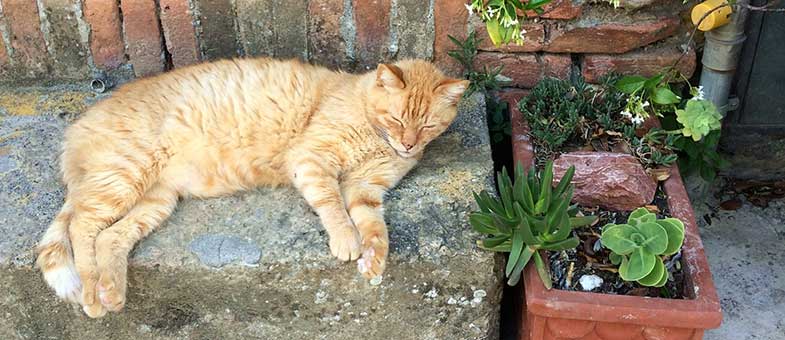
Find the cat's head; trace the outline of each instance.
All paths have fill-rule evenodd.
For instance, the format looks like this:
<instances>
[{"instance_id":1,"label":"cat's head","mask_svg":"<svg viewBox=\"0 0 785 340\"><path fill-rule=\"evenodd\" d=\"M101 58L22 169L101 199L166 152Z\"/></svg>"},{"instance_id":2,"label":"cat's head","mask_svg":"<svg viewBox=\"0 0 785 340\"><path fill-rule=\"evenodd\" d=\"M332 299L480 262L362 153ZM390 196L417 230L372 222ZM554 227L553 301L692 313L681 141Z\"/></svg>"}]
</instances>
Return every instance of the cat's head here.
<instances>
[{"instance_id":1,"label":"cat's head","mask_svg":"<svg viewBox=\"0 0 785 340\"><path fill-rule=\"evenodd\" d=\"M427 144L444 132L457 115L457 104L469 84L466 80L456 79L447 77L430 62L419 60L406 60L393 64L380 64L375 73L376 79L369 94L370 112L370 120L379 133L401 157L413 157L421 153Z\"/></svg>"}]
</instances>

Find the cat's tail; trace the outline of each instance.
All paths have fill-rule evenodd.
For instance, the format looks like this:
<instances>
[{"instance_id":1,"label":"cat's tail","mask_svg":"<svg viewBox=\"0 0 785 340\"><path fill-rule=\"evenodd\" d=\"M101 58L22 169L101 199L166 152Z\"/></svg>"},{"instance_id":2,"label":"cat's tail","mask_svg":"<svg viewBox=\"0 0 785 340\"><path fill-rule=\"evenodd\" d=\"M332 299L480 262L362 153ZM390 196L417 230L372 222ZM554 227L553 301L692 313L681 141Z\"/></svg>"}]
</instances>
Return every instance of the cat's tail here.
<instances>
[{"instance_id":1,"label":"cat's tail","mask_svg":"<svg viewBox=\"0 0 785 340\"><path fill-rule=\"evenodd\" d=\"M67 199L65 203L37 246L36 248L37 258L36 263L43 275L47 283L56 293L61 298L73 302L79 302L81 299L81 282L74 263L71 243L69 236L69 227L73 213L73 207Z\"/></svg>"}]
</instances>

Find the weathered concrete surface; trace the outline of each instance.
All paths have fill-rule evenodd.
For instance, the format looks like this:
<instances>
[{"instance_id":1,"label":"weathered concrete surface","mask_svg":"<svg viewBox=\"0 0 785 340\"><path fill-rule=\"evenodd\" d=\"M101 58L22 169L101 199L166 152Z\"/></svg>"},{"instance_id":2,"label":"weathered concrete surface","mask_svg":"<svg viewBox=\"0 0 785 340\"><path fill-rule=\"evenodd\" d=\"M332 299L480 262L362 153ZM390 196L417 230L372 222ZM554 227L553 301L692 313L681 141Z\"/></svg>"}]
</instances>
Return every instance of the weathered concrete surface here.
<instances>
[{"instance_id":1,"label":"weathered concrete surface","mask_svg":"<svg viewBox=\"0 0 785 340\"><path fill-rule=\"evenodd\" d=\"M718 208L719 203L712 195L708 195L708 200L704 203L693 202L704 245L723 310L723 321L720 328L706 331L705 339L714 340L759 339L764 340L785 340L785 265L785 205L785 200L772 201L768 208L763 209L752 205L742 197L744 203L740 209L733 211L725 211Z\"/></svg>"},{"instance_id":2,"label":"weathered concrete surface","mask_svg":"<svg viewBox=\"0 0 785 340\"><path fill-rule=\"evenodd\" d=\"M432 143L422 162L388 196L386 218L390 227L392 252L382 284L373 287L358 274L354 264L341 264L329 255L327 239L317 219L296 192L290 189L262 189L219 199L182 201L166 225L140 244L130 259L128 302L124 311L98 320L87 319L78 308L59 302L46 287L38 272L33 269L33 248L62 202L63 190L57 179L56 157L64 126L83 108L83 102L97 100L91 95L76 91L40 89L14 90L0 89L0 235L0 339L121 339L132 338L159 339L384 339L393 336L400 339L495 339L498 335L498 310L502 287L495 255L478 249L473 242L478 236L468 227L467 216L474 206L469 192L492 187L490 150L481 95L461 103L459 119L445 135ZM83 99L79 101L53 102L64 97Z\"/></svg>"}]
</instances>

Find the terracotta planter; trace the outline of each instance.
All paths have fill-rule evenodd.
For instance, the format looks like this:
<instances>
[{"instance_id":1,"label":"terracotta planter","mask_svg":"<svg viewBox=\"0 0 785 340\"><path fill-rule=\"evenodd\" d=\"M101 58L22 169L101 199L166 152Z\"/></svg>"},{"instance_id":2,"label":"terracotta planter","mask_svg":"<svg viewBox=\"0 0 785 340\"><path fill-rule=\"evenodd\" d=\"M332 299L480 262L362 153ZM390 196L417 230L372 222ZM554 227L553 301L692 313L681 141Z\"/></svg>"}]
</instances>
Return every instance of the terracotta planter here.
<instances>
[{"instance_id":1,"label":"terracotta planter","mask_svg":"<svg viewBox=\"0 0 785 340\"><path fill-rule=\"evenodd\" d=\"M532 263L524 271L524 300L520 304L522 320L518 338L527 340L556 339L612 339L627 340L644 339L651 340L702 339L704 330L719 327L722 317L720 305L696 224L693 210L677 168L674 166L671 177L663 184L672 216L684 221L686 231L682 261L685 274L685 295L691 298L681 300L567 291L545 288ZM531 166L534 156L533 148L528 135L528 128L517 108L517 100L509 100L511 112L513 129L512 134L514 161Z\"/></svg>"}]
</instances>

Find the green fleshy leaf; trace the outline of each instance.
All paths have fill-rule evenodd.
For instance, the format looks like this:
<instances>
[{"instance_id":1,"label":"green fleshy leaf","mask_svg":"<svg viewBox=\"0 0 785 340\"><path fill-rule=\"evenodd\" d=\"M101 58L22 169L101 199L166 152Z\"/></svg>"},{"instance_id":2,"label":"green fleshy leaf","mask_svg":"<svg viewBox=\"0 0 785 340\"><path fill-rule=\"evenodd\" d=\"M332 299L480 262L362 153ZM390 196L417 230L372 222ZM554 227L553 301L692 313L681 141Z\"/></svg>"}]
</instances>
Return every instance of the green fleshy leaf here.
<instances>
[{"instance_id":1,"label":"green fleshy leaf","mask_svg":"<svg viewBox=\"0 0 785 340\"><path fill-rule=\"evenodd\" d=\"M645 208L637 208L632 212L628 218L628 224L634 226L638 224L648 222L652 222L656 220L656 215L650 212Z\"/></svg>"},{"instance_id":2,"label":"green fleshy leaf","mask_svg":"<svg viewBox=\"0 0 785 340\"><path fill-rule=\"evenodd\" d=\"M611 252L609 256L609 258L612 264L615 265L619 265L621 262L623 258L623 255L620 255L613 252Z\"/></svg>"},{"instance_id":3,"label":"green fleshy leaf","mask_svg":"<svg viewBox=\"0 0 785 340\"><path fill-rule=\"evenodd\" d=\"M535 266L540 277L543 282L546 289L550 290L552 287L552 281L549 274L544 262L539 253L540 252L535 252L534 255L535 262Z\"/></svg>"},{"instance_id":4,"label":"green fleshy leaf","mask_svg":"<svg viewBox=\"0 0 785 340\"><path fill-rule=\"evenodd\" d=\"M660 254L668 256L672 255L678 252L682 245L685 237L683 224L680 220L673 218L666 218L668 219L658 220L657 223L666 230L668 239L667 248Z\"/></svg>"},{"instance_id":5,"label":"green fleshy leaf","mask_svg":"<svg viewBox=\"0 0 785 340\"><path fill-rule=\"evenodd\" d=\"M573 237L564 240L552 242L547 242L542 244L541 248L546 250L557 251L572 249L576 248L580 243L579 239L577 237Z\"/></svg>"},{"instance_id":6,"label":"green fleshy leaf","mask_svg":"<svg viewBox=\"0 0 785 340\"><path fill-rule=\"evenodd\" d=\"M507 284L511 286L515 285L519 282L522 272L526 265L530 260L535 251L533 248L527 246L523 250L521 255L517 261L515 266L508 277L509 277Z\"/></svg>"},{"instance_id":7,"label":"green fleshy leaf","mask_svg":"<svg viewBox=\"0 0 785 340\"><path fill-rule=\"evenodd\" d=\"M659 224L655 222L648 222L637 225L638 232L644 236L645 240L641 246L649 253L655 255L662 254L667 249L668 241L668 235L666 230Z\"/></svg>"},{"instance_id":8,"label":"green fleshy leaf","mask_svg":"<svg viewBox=\"0 0 785 340\"><path fill-rule=\"evenodd\" d=\"M648 275L653 269L657 258L653 255L640 248L638 248L630 254L627 271L626 274L622 275L622 279L629 281L636 281Z\"/></svg>"},{"instance_id":9,"label":"green fleshy leaf","mask_svg":"<svg viewBox=\"0 0 785 340\"><path fill-rule=\"evenodd\" d=\"M518 260L524 247L523 233L519 230L513 230L512 245L505 272L505 275L509 277L510 274L518 261Z\"/></svg>"},{"instance_id":10,"label":"green fleshy leaf","mask_svg":"<svg viewBox=\"0 0 785 340\"><path fill-rule=\"evenodd\" d=\"M570 166L562 177L559 183L553 192L553 196L561 196L565 191L570 184L574 175L575 170L575 166Z\"/></svg>"},{"instance_id":11,"label":"green fleshy leaf","mask_svg":"<svg viewBox=\"0 0 785 340\"><path fill-rule=\"evenodd\" d=\"M666 269L663 274L660 280L657 284L654 285L654 287L663 287L667 283L669 278L668 272Z\"/></svg>"},{"instance_id":12,"label":"green fleshy leaf","mask_svg":"<svg viewBox=\"0 0 785 340\"><path fill-rule=\"evenodd\" d=\"M601 236L601 242L603 246L620 255L628 255L641 246L632 240L632 235L635 231L631 226L627 225L606 225L603 229Z\"/></svg>"},{"instance_id":13,"label":"green fleshy leaf","mask_svg":"<svg viewBox=\"0 0 785 340\"><path fill-rule=\"evenodd\" d=\"M663 263L661 259L657 258L655 261L655 266L649 274L642 278L637 281L639 284L646 286L654 286L660 282L663 275L667 276L667 272Z\"/></svg>"},{"instance_id":14,"label":"green fleshy leaf","mask_svg":"<svg viewBox=\"0 0 785 340\"><path fill-rule=\"evenodd\" d=\"M499 232L494 224L493 219L489 216L483 213L472 213L469 218L469 221L472 226L474 230L484 234L496 234Z\"/></svg>"}]
</instances>

